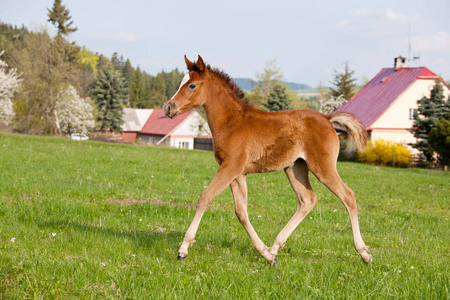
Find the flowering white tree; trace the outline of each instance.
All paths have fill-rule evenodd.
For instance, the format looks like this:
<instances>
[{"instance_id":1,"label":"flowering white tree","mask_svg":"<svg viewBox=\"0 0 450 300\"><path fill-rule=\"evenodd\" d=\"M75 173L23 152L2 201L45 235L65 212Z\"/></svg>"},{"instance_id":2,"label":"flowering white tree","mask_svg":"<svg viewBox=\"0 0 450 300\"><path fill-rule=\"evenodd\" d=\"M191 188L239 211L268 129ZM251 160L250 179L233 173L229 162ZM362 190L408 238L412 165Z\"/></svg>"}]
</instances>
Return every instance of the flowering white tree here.
<instances>
[{"instance_id":1,"label":"flowering white tree","mask_svg":"<svg viewBox=\"0 0 450 300\"><path fill-rule=\"evenodd\" d=\"M11 122L15 115L15 113L13 109L13 105L11 99L19 87L21 83L20 75L17 73L17 69L8 69L8 64L0 59L0 123L8 126ZM0 57L4 52L5 51L0 52Z\"/></svg>"},{"instance_id":2,"label":"flowering white tree","mask_svg":"<svg viewBox=\"0 0 450 300\"><path fill-rule=\"evenodd\" d=\"M7 98L0 98L0 124L4 124L8 127L15 115L15 113L13 109L13 105L11 100Z\"/></svg>"},{"instance_id":3,"label":"flowering white tree","mask_svg":"<svg viewBox=\"0 0 450 300\"><path fill-rule=\"evenodd\" d=\"M88 98L84 99L79 96L76 90L73 86L70 86L61 92L56 103L54 112L55 116L56 126L60 132L67 133L76 133L87 134L95 127L95 122L93 112L93 107L89 102Z\"/></svg>"},{"instance_id":4,"label":"flowering white tree","mask_svg":"<svg viewBox=\"0 0 450 300\"><path fill-rule=\"evenodd\" d=\"M347 100L342 96L344 95L339 95L338 97L334 97L330 95L329 98L325 98L325 97L319 100L320 106L319 111L324 114L328 114L334 111L339 108L347 102Z\"/></svg>"}]
</instances>

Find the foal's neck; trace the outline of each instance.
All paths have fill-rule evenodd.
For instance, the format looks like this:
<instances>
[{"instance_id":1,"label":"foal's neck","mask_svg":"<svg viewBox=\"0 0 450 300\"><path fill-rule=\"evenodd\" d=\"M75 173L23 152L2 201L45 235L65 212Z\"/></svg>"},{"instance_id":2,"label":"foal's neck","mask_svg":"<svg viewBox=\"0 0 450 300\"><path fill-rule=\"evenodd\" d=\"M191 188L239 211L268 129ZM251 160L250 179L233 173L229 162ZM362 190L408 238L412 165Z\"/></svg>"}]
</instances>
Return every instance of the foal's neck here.
<instances>
[{"instance_id":1,"label":"foal's neck","mask_svg":"<svg viewBox=\"0 0 450 300\"><path fill-rule=\"evenodd\" d=\"M223 130L226 130L230 123L235 123L239 117L240 119L243 107L235 97L233 91L225 84L219 80L219 84L215 85L212 85L209 96L204 105L208 122L213 138Z\"/></svg>"}]
</instances>

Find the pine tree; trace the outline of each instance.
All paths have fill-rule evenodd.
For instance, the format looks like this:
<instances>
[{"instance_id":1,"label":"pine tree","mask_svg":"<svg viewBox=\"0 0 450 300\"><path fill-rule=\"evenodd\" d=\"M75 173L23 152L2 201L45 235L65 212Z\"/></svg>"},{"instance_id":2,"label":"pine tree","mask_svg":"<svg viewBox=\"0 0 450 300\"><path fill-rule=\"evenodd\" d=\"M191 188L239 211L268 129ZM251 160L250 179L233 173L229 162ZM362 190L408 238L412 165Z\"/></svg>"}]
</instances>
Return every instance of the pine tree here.
<instances>
[{"instance_id":1,"label":"pine tree","mask_svg":"<svg viewBox=\"0 0 450 300\"><path fill-rule=\"evenodd\" d=\"M429 136L429 143L432 148L438 153L439 161L442 165L450 165L450 117L442 118L438 121L437 126L430 131ZM450 99L446 101L449 103Z\"/></svg>"},{"instance_id":2,"label":"pine tree","mask_svg":"<svg viewBox=\"0 0 450 300\"><path fill-rule=\"evenodd\" d=\"M166 83L163 76L164 73L160 73L154 78L153 83L153 85L151 91L151 97L150 101L152 102L152 107L159 108L161 108L166 100L167 102L166 89Z\"/></svg>"},{"instance_id":3,"label":"pine tree","mask_svg":"<svg viewBox=\"0 0 450 300\"><path fill-rule=\"evenodd\" d=\"M331 83L336 87L334 88L330 88L330 95L336 98L342 95L342 97L348 101L352 98L356 91L357 86L355 77L353 79L353 75L355 71L351 70L348 62L346 62L345 65L344 73L340 73L336 70L334 71L333 80Z\"/></svg>"},{"instance_id":4,"label":"pine tree","mask_svg":"<svg viewBox=\"0 0 450 300\"><path fill-rule=\"evenodd\" d=\"M55 25L56 25L58 31L58 35L67 35L78 30L76 27L72 27L74 21L70 21L71 17L69 14L69 10L62 4L62 0L54 0L54 2L52 10L48 9L48 17L49 17L48 21Z\"/></svg>"},{"instance_id":5,"label":"pine tree","mask_svg":"<svg viewBox=\"0 0 450 300\"><path fill-rule=\"evenodd\" d=\"M127 59L122 69L122 73L125 79L128 83L128 85L130 85L135 71L134 70L129 59Z\"/></svg>"},{"instance_id":6,"label":"pine tree","mask_svg":"<svg viewBox=\"0 0 450 300\"><path fill-rule=\"evenodd\" d=\"M417 101L418 107L417 111L414 112L414 122L411 131L417 140L416 143L411 144L412 147L417 149L423 153L428 162L434 162L434 156L433 158L434 150L429 141L429 134L432 129L437 127L439 120L450 114L450 104L445 99L443 88L441 81L437 79L436 83L432 89L429 97L423 97Z\"/></svg>"},{"instance_id":7,"label":"pine tree","mask_svg":"<svg viewBox=\"0 0 450 300\"><path fill-rule=\"evenodd\" d=\"M123 109L122 105L126 99L126 94L123 87L124 83L124 80L120 73L111 68L99 71L97 82L95 83L91 92L99 113L97 122L98 120L100 130L105 131L122 132L121 126L123 123Z\"/></svg>"},{"instance_id":8,"label":"pine tree","mask_svg":"<svg viewBox=\"0 0 450 300\"><path fill-rule=\"evenodd\" d=\"M111 62L115 67L116 70L120 70L123 66L124 62L123 61L123 56L119 57L119 54L116 52L114 52L111 58Z\"/></svg>"},{"instance_id":9,"label":"pine tree","mask_svg":"<svg viewBox=\"0 0 450 300\"><path fill-rule=\"evenodd\" d=\"M291 100L289 100L288 95L286 91L286 87L282 85L278 84L273 87L273 88L268 97L268 98L267 102L263 103L264 108L268 111L280 111L287 110L291 109Z\"/></svg>"},{"instance_id":10,"label":"pine tree","mask_svg":"<svg viewBox=\"0 0 450 300\"><path fill-rule=\"evenodd\" d=\"M142 102L144 98L144 84L145 86L143 74L138 66L137 68L133 75L132 79L130 83L129 92L129 98L130 106L133 108L147 108L143 104Z\"/></svg>"}]
</instances>

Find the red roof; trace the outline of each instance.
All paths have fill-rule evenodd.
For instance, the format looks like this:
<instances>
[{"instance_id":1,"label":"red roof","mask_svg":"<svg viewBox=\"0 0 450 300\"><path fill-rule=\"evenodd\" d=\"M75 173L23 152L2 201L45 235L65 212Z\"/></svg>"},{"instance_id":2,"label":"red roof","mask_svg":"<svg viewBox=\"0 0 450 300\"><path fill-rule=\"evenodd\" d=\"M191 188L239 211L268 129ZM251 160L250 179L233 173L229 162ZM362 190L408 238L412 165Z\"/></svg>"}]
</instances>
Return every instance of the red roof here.
<instances>
[{"instance_id":1,"label":"red roof","mask_svg":"<svg viewBox=\"0 0 450 300\"><path fill-rule=\"evenodd\" d=\"M396 70L393 68L384 68L365 86L349 101L337 110L351 113L358 117L367 129L391 106L400 95L418 79L438 79L438 76L425 67L417 68L400 68Z\"/></svg>"},{"instance_id":2,"label":"red roof","mask_svg":"<svg viewBox=\"0 0 450 300\"><path fill-rule=\"evenodd\" d=\"M163 109L154 109L147 121L140 132L140 133L158 135L162 135L164 136L168 134L181 124L193 111L189 111L185 113L180 115L173 119L168 118L164 113Z\"/></svg>"}]
</instances>

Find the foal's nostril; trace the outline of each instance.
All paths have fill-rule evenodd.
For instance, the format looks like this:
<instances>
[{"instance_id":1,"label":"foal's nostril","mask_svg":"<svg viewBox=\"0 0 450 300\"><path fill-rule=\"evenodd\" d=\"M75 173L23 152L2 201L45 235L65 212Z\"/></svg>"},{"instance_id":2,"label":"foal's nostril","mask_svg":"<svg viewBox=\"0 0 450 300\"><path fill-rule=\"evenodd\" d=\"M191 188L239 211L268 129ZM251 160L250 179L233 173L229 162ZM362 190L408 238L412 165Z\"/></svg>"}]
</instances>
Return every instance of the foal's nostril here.
<instances>
[{"instance_id":1,"label":"foal's nostril","mask_svg":"<svg viewBox=\"0 0 450 300\"><path fill-rule=\"evenodd\" d=\"M166 102L164 105L163 109L166 116L170 118L174 118L177 114L178 109L177 108L176 104L172 102Z\"/></svg>"},{"instance_id":2,"label":"foal's nostril","mask_svg":"<svg viewBox=\"0 0 450 300\"><path fill-rule=\"evenodd\" d=\"M164 107L163 107L165 115L169 116L167 115L169 115L171 110L171 106L170 103L166 102L164 105Z\"/></svg>"}]
</instances>

